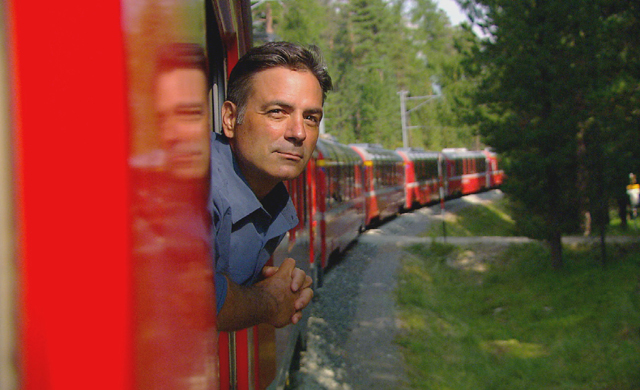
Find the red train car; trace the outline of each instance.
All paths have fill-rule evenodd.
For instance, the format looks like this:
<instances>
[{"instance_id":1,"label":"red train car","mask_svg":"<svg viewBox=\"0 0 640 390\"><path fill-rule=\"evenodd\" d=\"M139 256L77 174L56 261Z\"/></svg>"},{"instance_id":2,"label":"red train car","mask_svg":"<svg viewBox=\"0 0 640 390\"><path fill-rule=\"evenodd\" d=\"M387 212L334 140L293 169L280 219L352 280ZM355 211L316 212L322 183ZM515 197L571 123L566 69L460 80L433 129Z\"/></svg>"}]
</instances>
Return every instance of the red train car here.
<instances>
[{"instance_id":1,"label":"red train car","mask_svg":"<svg viewBox=\"0 0 640 390\"><path fill-rule=\"evenodd\" d=\"M351 148L333 141L320 139L317 146L318 186L319 209L321 213L320 226L321 250L322 248L321 259L322 270L326 267L330 254L343 251L358 235L365 227L365 198L362 184L363 180L363 162L359 155Z\"/></svg>"},{"instance_id":2,"label":"red train car","mask_svg":"<svg viewBox=\"0 0 640 390\"><path fill-rule=\"evenodd\" d=\"M417 148L399 148L395 151L403 158L404 164L404 173L405 201L404 208L408 210L416 207L420 207L439 200L440 176L440 152L435 152L427 151Z\"/></svg>"},{"instance_id":3,"label":"red train car","mask_svg":"<svg viewBox=\"0 0 640 390\"><path fill-rule=\"evenodd\" d=\"M442 174L443 172L445 187L444 192L447 197L461 196L482 191L487 188L487 168L486 155L481 151L469 151L465 149L445 149L442 153L443 160Z\"/></svg>"},{"instance_id":4,"label":"red train car","mask_svg":"<svg viewBox=\"0 0 640 390\"><path fill-rule=\"evenodd\" d=\"M0 389L171 389L266 388L270 379L258 376L266 355L256 343L261 333L256 329L220 337L220 362L219 366L211 256L205 222L207 177L180 182L171 170L158 113L159 88L158 58L163 49L180 44L198 45L208 56L210 120L208 131L220 127L219 111L229 70L251 45L250 1L246 0L123 0L115 2L89 2L77 0L33 5L23 1L11 0L0 3L0 82L4 88L0 102L0 134L2 138L0 261L1 287Z\"/></svg>"},{"instance_id":5,"label":"red train car","mask_svg":"<svg viewBox=\"0 0 640 390\"><path fill-rule=\"evenodd\" d=\"M365 195L366 217L365 221L367 226L374 222L383 220L398 213L405 203L404 198L404 173L403 160L397 153L383 148L376 144L351 144L350 146L359 154L364 163L363 187Z\"/></svg>"},{"instance_id":6,"label":"red train car","mask_svg":"<svg viewBox=\"0 0 640 390\"><path fill-rule=\"evenodd\" d=\"M321 286L325 269L329 266L330 255L342 252L358 235L365 227L365 218L364 195L362 188L363 163L358 154L347 146L338 143L327 137L321 137L318 141L314 154L303 174L297 178L287 182L287 187L298 212L299 224L290 231L273 255L273 263L278 266L285 258L290 257L296 260L297 266L303 269L313 277L315 291ZM273 385L283 387L287 381L288 369L294 361L296 348L304 343L304 335L306 324L306 316L303 321L294 326L276 330L276 354L278 373Z\"/></svg>"},{"instance_id":7,"label":"red train car","mask_svg":"<svg viewBox=\"0 0 640 390\"><path fill-rule=\"evenodd\" d=\"M156 60L161 49L178 42L203 46L208 57L210 130L220 129L220 111L229 70L251 45L250 1L246 0L122 0L118 2L91 2L75 0L34 4L13 0L0 3L0 148L0 389L191 389L257 389L282 385L291 362L291 349L302 340L302 326L277 331L265 325L216 337L210 248L205 234L203 197L209 180L205 176L186 184L170 177L157 110ZM347 146L321 139L305 173L288 186L302 220L274 255L276 265L285 255L293 258L319 281L332 253L343 251L363 227L397 213L401 207L419 204L434 196L432 187L422 188L424 169L413 163L413 179L419 192L407 192L402 159L397 153L370 145ZM457 170L455 163L445 171L453 189L464 194L483 188L479 178L465 185L464 175L481 175L480 163L472 159ZM487 155L491 166L489 186L499 185L503 178L494 155Z\"/></svg>"}]
</instances>

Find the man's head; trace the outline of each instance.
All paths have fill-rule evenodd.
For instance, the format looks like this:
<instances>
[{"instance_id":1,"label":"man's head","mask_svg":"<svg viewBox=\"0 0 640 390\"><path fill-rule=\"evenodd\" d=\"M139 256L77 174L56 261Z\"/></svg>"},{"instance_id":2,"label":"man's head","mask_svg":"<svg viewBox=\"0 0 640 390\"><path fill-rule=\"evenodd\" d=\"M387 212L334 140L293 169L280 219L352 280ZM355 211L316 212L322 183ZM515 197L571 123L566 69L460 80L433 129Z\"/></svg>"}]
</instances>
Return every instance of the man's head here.
<instances>
[{"instance_id":1,"label":"man's head","mask_svg":"<svg viewBox=\"0 0 640 390\"><path fill-rule=\"evenodd\" d=\"M206 59L203 49L197 44L180 43L168 46L162 49L158 59L155 84L156 88L156 95L155 104L162 146L166 156L166 170L178 179L200 179L206 176L209 166L209 127L207 85L207 70Z\"/></svg>"},{"instance_id":2,"label":"man's head","mask_svg":"<svg viewBox=\"0 0 640 390\"><path fill-rule=\"evenodd\" d=\"M296 177L301 173L315 148L323 112L324 98L332 86L330 77L318 53L290 43L278 42L255 48L242 57L230 75L227 100L222 107L223 131L229 141L241 169L252 190L261 199L279 182Z\"/></svg>"},{"instance_id":3,"label":"man's head","mask_svg":"<svg viewBox=\"0 0 640 390\"><path fill-rule=\"evenodd\" d=\"M332 89L332 81L318 48L314 46L308 48L288 42L272 42L252 49L243 56L234 67L229 78L226 98L238 107L240 123L242 122L247 100L251 92L252 77L261 71L277 67L283 67L293 70L306 70L315 76L322 90L322 95L323 104L327 92Z\"/></svg>"}]
</instances>

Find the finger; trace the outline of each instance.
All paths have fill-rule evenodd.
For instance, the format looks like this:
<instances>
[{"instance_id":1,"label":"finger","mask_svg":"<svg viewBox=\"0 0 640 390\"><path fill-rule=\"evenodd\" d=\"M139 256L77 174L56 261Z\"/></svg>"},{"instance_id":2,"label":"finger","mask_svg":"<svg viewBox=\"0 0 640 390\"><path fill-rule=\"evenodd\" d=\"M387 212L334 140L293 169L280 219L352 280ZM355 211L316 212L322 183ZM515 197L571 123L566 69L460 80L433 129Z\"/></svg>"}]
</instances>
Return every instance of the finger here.
<instances>
[{"instance_id":1,"label":"finger","mask_svg":"<svg viewBox=\"0 0 640 390\"><path fill-rule=\"evenodd\" d=\"M279 267L269 266L264 266L261 272L263 278L267 278L272 276L278 271Z\"/></svg>"},{"instance_id":2,"label":"finger","mask_svg":"<svg viewBox=\"0 0 640 390\"><path fill-rule=\"evenodd\" d=\"M302 317L302 313L300 312L296 312L291 318L291 323L295 325L295 324L299 322Z\"/></svg>"},{"instance_id":3,"label":"finger","mask_svg":"<svg viewBox=\"0 0 640 390\"><path fill-rule=\"evenodd\" d=\"M279 267L278 272L290 276L293 271L295 268L295 260L294 260L290 258L286 258Z\"/></svg>"},{"instance_id":4,"label":"finger","mask_svg":"<svg viewBox=\"0 0 640 390\"><path fill-rule=\"evenodd\" d=\"M294 303L294 308L298 311L302 310L306 307L308 306L312 299L314 294L312 289L310 288L305 288L300 292L300 296L298 297Z\"/></svg>"},{"instance_id":5,"label":"finger","mask_svg":"<svg viewBox=\"0 0 640 390\"><path fill-rule=\"evenodd\" d=\"M305 272L299 268L295 268L292 272L291 277L292 277L291 288L292 292L296 292L300 289L301 285L303 287L307 287L309 286L304 286L307 277Z\"/></svg>"},{"instance_id":6,"label":"finger","mask_svg":"<svg viewBox=\"0 0 640 390\"><path fill-rule=\"evenodd\" d=\"M308 275L306 275L305 281L302 287L303 289L311 286L313 282L312 278Z\"/></svg>"}]
</instances>

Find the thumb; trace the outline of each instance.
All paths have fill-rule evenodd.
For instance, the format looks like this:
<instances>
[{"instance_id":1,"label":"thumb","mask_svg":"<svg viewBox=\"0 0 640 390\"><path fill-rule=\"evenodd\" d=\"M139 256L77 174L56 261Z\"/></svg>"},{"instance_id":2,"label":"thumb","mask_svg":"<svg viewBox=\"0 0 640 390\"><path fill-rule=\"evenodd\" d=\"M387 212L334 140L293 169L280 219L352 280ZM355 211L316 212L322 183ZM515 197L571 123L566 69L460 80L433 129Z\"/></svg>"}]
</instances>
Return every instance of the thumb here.
<instances>
[{"instance_id":1,"label":"thumb","mask_svg":"<svg viewBox=\"0 0 640 390\"><path fill-rule=\"evenodd\" d=\"M261 273L263 278L268 278L274 275L278 271L278 267L270 266L264 266L262 269Z\"/></svg>"}]
</instances>

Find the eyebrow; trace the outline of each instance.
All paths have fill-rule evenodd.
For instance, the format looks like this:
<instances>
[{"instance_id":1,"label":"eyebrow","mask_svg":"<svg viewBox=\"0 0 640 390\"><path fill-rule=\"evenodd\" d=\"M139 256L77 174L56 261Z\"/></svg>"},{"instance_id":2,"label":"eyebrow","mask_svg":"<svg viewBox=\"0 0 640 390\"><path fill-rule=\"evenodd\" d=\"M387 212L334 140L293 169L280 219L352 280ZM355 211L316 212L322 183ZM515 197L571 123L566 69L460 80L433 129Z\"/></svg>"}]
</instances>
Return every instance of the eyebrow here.
<instances>
[{"instance_id":1,"label":"eyebrow","mask_svg":"<svg viewBox=\"0 0 640 390\"><path fill-rule=\"evenodd\" d=\"M316 108L312 109L306 110L303 112L308 113L315 114L319 114L323 115L323 109L321 108L319 109Z\"/></svg>"},{"instance_id":2,"label":"eyebrow","mask_svg":"<svg viewBox=\"0 0 640 390\"><path fill-rule=\"evenodd\" d=\"M282 101L278 100L274 100L266 103L261 106L262 110L266 109L270 106L278 106L283 107L288 109L292 109L293 105L289 103ZM319 114L323 115L323 108L311 108L303 111L304 113Z\"/></svg>"}]
</instances>

